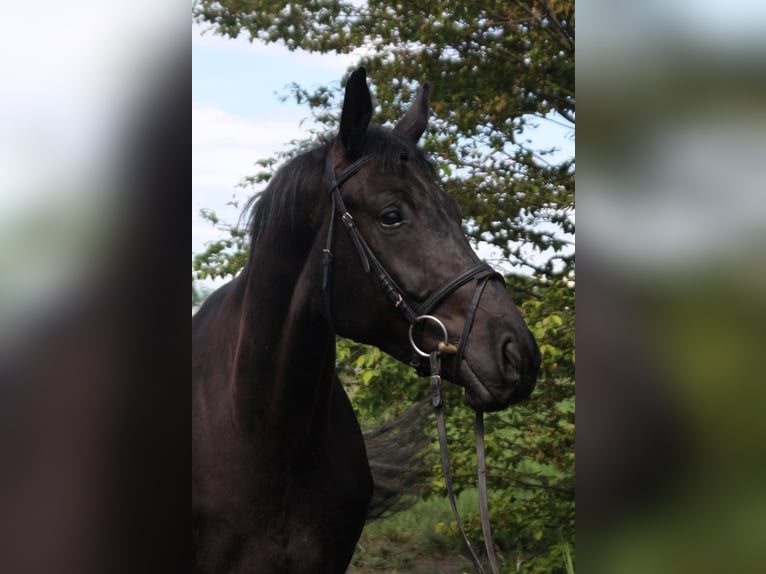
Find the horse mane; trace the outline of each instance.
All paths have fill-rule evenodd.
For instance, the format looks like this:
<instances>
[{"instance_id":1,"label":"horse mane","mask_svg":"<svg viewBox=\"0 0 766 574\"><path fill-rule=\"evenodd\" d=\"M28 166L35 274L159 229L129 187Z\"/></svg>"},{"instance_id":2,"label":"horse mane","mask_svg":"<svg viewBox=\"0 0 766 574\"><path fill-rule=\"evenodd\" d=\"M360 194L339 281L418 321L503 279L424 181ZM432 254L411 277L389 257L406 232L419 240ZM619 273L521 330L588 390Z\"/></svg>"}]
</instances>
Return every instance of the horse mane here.
<instances>
[{"instance_id":1,"label":"horse mane","mask_svg":"<svg viewBox=\"0 0 766 574\"><path fill-rule=\"evenodd\" d=\"M374 492L366 520L371 521L401 511L413 505L425 492L433 463L430 459L429 439L424 430L429 418L430 398L413 405L396 419L387 421L372 429L362 429L374 484ZM252 196L245 205L240 220L246 218L251 242L249 259L253 256L256 244L272 225L286 225L294 228L295 208L306 189L325 188L325 160L335 141L324 139L312 148L288 161L277 170L264 190ZM385 127L369 125L361 154L370 156L381 169L401 176L408 165L414 165L428 178L436 180L436 169L422 150L406 138Z\"/></svg>"},{"instance_id":2,"label":"horse mane","mask_svg":"<svg viewBox=\"0 0 766 574\"><path fill-rule=\"evenodd\" d=\"M325 187L325 165L326 157L335 141L322 139L313 148L293 158L279 168L263 191L252 196L245 204L240 220L246 219L252 249L270 226L287 222L292 228L294 221L294 209L303 190L318 186ZM406 138L386 128L371 124L367 130L361 155L372 157L374 162L387 172L402 175L406 164L414 164L422 169L430 179L436 180L436 168L421 149Z\"/></svg>"}]
</instances>

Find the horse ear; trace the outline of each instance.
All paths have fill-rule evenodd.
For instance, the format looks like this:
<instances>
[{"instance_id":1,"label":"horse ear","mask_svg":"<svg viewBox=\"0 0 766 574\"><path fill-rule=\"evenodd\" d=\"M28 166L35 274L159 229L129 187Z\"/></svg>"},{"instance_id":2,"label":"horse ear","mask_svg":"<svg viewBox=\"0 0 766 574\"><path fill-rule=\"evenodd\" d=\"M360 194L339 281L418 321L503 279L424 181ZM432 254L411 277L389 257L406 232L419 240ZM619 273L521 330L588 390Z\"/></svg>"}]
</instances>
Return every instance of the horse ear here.
<instances>
[{"instance_id":1,"label":"horse ear","mask_svg":"<svg viewBox=\"0 0 766 574\"><path fill-rule=\"evenodd\" d=\"M366 79L366 68L360 67L351 74L347 80L340 124L340 138L348 156L354 158L360 155L364 136L372 116L372 102Z\"/></svg>"},{"instance_id":2,"label":"horse ear","mask_svg":"<svg viewBox=\"0 0 766 574\"><path fill-rule=\"evenodd\" d=\"M427 126L429 111L429 100L431 83L426 82L419 89L414 103L395 127L393 131L402 135L410 139L413 143L417 143Z\"/></svg>"}]
</instances>

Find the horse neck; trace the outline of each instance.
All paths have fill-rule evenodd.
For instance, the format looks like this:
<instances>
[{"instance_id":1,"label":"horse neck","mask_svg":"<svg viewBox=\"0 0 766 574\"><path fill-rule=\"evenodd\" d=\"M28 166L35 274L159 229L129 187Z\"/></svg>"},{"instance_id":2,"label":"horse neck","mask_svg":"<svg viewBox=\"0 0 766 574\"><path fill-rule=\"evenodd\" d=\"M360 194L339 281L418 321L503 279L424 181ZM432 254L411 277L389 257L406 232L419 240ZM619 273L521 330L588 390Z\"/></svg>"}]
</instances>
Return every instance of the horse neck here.
<instances>
[{"instance_id":1,"label":"horse neck","mask_svg":"<svg viewBox=\"0 0 766 574\"><path fill-rule=\"evenodd\" d=\"M329 408L330 395L335 376L335 335L330 325L322 318L320 310L322 305L318 247L308 246L295 257L285 252L290 242L285 240L255 247L250 260L240 276L241 285L236 289L240 318L232 367L231 389L236 419L249 427L254 424L271 432L289 427L289 431L310 436L317 425L325 424Z\"/></svg>"}]
</instances>

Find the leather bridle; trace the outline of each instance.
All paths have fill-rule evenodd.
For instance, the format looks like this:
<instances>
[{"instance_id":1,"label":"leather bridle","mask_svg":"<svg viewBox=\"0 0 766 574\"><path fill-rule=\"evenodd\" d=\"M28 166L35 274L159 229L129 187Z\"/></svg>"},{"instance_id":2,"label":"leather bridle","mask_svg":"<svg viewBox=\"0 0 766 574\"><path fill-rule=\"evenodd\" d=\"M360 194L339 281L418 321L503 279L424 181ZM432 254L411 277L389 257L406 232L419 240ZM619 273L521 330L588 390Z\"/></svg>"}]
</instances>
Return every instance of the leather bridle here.
<instances>
[{"instance_id":1,"label":"leather bridle","mask_svg":"<svg viewBox=\"0 0 766 574\"><path fill-rule=\"evenodd\" d=\"M332 321L330 278L332 265L336 216L345 227L360 258L365 273L373 272L384 292L395 308L401 312L410 325L409 337L413 353L411 364L422 374L423 368L423 358L427 357L431 380L432 404L436 414L442 466L451 507L477 572L484 574L484 570L466 534L459 516L453 491L446 438L446 430L441 393L441 358L442 354L455 355L455 374L459 373L464 351L484 288L490 279L504 280L502 276L485 263L476 264L460 273L436 289L421 303L416 302L401 288L375 255L358 230L353 217L347 209L340 192L341 185L355 174L370 161L371 157L362 157L351 164L336 176L332 158L329 152L326 159L326 176L332 207L325 246L323 250L323 277L322 284L328 320ZM443 323L431 313L457 289L473 280L477 282L458 346L449 344L447 330ZM488 559L494 574L499 572L490 530L486 484L486 468L484 452L484 436L483 413L476 410L476 434L478 478L482 527ZM428 321L434 322L442 329L443 339L432 352L425 352L418 347L413 338L413 329Z\"/></svg>"},{"instance_id":2,"label":"leather bridle","mask_svg":"<svg viewBox=\"0 0 766 574\"><path fill-rule=\"evenodd\" d=\"M485 263L479 263L458 274L435 290L421 303L414 302L388 272L375 255L357 228L353 217L347 209L340 192L341 185L360 170L372 158L364 157L351 164L339 176L335 176L331 155L329 153L326 160L326 174L328 185L328 193L331 198L332 208L326 241L323 251L323 279L322 284L328 318L332 319L331 306L331 295L329 285L333 255L335 216L343 223L361 260L365 273L373 272L384 292L396 309L400 311L411 326L417 324L420 317L427 316L458 288L473 280L477 280L477 286L470 306L460 342L457 349L450 345L442 345L442 352L456 355L455 372L459 372L465 346L480 298L488 280L494 278L505 282L502 276ZM422 362L416 352L411 362L412 367L420 368Z\"/></svg>"}]
</instances>

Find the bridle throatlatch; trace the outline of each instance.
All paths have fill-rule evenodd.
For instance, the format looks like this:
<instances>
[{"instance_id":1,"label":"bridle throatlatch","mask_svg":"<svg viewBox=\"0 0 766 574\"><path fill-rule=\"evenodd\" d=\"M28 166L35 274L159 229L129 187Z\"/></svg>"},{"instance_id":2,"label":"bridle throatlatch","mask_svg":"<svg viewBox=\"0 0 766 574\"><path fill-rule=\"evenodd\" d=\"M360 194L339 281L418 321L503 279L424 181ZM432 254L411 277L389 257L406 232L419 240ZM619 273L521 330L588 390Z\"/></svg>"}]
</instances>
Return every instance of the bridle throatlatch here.
<instances>
[{"instance_id":1,"label":"bridle throatlatch","mask_svg":"<svg viewBox=\"0 0 766 574\"><path fill-rule=\"evenodd\" d=\"M421 303L413 301L386 270L372 251L356 227L353 216L348 212L340 193L340 186L370 161L370 157L363 157L349 165L343 172L336 177L331 154L327 153L326 161L326 175L332 207L325 246L323 250L323 278L322 283L327 319L332 322L331 290L329 285L333 255L336 215L345 227L359 256L365 273L373 272L387 297L410 324L409 338L413 353L411 364L423 375L423 359L428 357L428 370L430 374L432 402L437 421L442 466L450 504L457 523L477 572L486 574L463 527L457 508L452 483L447 446L446 430L441 393L441 355L455 355L455 374L459 373L464 351L481 297L487 282L491 279L498 279L504 282L504 278L485 263L476 264L457 275L438 288ZM439 319L430 313L456 290L473 280L477 282L458 346L449 343L446 327ZM490 528L487 496L483 412L476 411L476 441L481 520L486 552L493 574L499 574ZM419 329L425 321L434 322L442 331L443 338L432 352L425 352L418 347L414 340L413 329Z\"/></svg>"}]
</instances>

